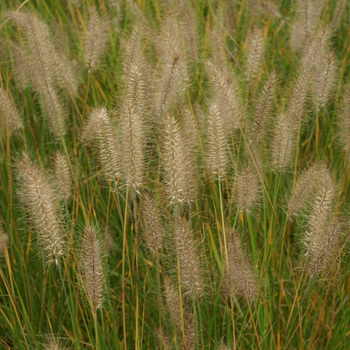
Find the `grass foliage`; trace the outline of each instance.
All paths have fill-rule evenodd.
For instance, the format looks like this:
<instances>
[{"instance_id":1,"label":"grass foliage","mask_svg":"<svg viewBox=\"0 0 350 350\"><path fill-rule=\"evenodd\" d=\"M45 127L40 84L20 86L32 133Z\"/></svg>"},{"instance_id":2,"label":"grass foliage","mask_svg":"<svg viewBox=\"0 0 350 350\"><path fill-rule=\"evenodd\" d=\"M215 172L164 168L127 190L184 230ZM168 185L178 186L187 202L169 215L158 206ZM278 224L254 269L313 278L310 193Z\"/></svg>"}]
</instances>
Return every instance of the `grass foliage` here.
<instances>
[{"instance_id":1,"label":"grass foliage","mask_svg":"<svg viewBox=\"0 0 350 350\"><path fill-rule=\"evenodd\" d=\"M349 205L350 169L350 25L348 0L163 0L1 0L0 5L1 20L0 107L0 349L8 349L304 349L350 349L350 262L348 252L350 233Z\"/></svg>"}]
</instances>

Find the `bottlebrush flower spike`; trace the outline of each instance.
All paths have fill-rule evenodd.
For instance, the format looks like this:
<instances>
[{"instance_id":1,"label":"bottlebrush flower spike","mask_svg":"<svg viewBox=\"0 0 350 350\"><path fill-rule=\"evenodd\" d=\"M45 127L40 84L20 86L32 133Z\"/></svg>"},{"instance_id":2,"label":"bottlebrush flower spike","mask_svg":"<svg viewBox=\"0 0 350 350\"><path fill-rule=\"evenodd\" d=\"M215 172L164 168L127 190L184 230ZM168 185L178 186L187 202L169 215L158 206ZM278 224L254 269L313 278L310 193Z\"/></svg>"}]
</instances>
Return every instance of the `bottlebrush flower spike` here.
<instances>
[{"instance_id":1,"label":"bottlebrush flower spike","mask_svg":"<svg viewBox=\"0 0 350 350\"><path fill-rule=\"evenodd\" d=\"M256 170L248 168L242 171L236 176L234 188L235 188L235 192L236 200L238 208L241 212L251 212L258 203L261 197L260 182L259 176Z\"/></svg>"},{"instance_id":2,"label":"bottlebrush flower spike","mask_svg":"<svg viewBox=\"0 0 350 350\"><path fill-rule=\"evenodd\" d=\"M178 24L174 16L169 16L164 23L161 34L159 38L159 46L158 46L161 63L161 74L157 77L157 81L155 85L156 90L155 97L155 104L154 108L158 118L159 123L162 124L164 118L173 106L181 101L182 96L187 87L189 80L189 76L185 55L179 34Z\"/></svg>"},{"instance_id":3,"label":"bottlebrush flower spike","mask_svg":"<svg viewBox=\"0 0 350 350\"><path fill-rule=\"evenodd\" d=\"M224 177L226 173L229 162L228 146L226 130L226 123L218 106L215 102L210 105L208 117L207 128L207 135L208 143L207 148L207 163L210 175L214 178L218 178L220 179Z\"/></svg>"},{"instance_id":4,"label":"bottlebrush flower spike","mask_svg":"<svg viewBox=\"0 0 350 350\"><path fill-rule=\"evenodd\" d=\"M270 121L271 112L273 107L274 94L276 89L276 85L277 75L274 70L270 75L261 92L257 99L254 119L249 134L249 140L251 145L256 145L263 140L266 134L268 124Z\"/></svg>"},{"instance_id":5,"label":"bottlebrush flower spike","mask_svg":"<svg viewBox=\"0 0 350 350\"><path fill-rule=\"evenodd\" d=\"M123 163L123 172L126 180L127 186L137 193L139 193L141 188L143 185L145 165L144 164L145 134L145 125L144 114L145 110L144 103L145 98L144 93L144 84L143 75L139 65L135 64L128 69L126 76L126 91L121 112L121 134L122 142L121 142L123 151L122 155Z\"/></svg>"},{"instance_id":6,"label":"bottlebrush flower spike","mask_svg":"<svg viewBox=\"0 0 350 350\"><path fill-rule=\"evenodd\" d=\"M350 156L350 84L345 87L344 98L344 104L342 110L340 114L338 123L339 127L339 134L340 142L344 151L348 153L348 156Z\"/></svg>"},{"instance_id":7,"label":"bottlebrush flower spike","mask_svg":"<svg viewBox=\"0 0 350 350\"><path fill-rule=\"evenodd\" d=\"M55 192L53 187L42 170L33 163L25 153L16 163L16 168L18 176L18 193L20 201L26 206L30 218L34 225L37 234L39 245L45 259L47 265L54 263L58 266L61 264L61 259L66 255L66 245L59 217L59 212Z\"/></svg>"},{"instance_id":8,"label":"bottlebrush flower spike","mask_svg":"<svg viewBox=\"0 0 350 350\"><path fill-rule=\"evenodd\" d=\"M227 249L228 251L228 265L225 278L224 285L226 291L242 296L251 301L257 298L258 294L258 288L257 277L252 264L244 252L243 247L238 232L232 229L228 233Z\"/></svg>"},{"instance_id":9,"label":"bottlebrush flower spike","mask_svg":"<svg viewBox=\"0 0 350 350\"><path fill-rule=\"evenodd\" d=\"M84 235L82 243L80 270L84 290L94 311L102 308L105 297L104 287L105 281L105 270L103 264L103 253L102 244L96 228L90 225L86 225L84 231Z\"/></svg>"},{"instance_id":10,"label":"bottlebrush flower spike","mask_svg":"<svg viewBox=\"0 0 350 350\"><path fill-rule=\"evenodd\" d=\"M117 179L121 177L121 157L118 143L107 109L104 107L100 107L92 110L83 138L87 142L95 139L99 153L99 157L103 172L107 181L114 185Z\"/></svg>"},{"instance_id":11,"label":"bottlebrush flower spike","mask_svg":"<svg viewBox=\"0 0 350 350\"><path fill-rule=\"evenodd\" d=\"M258 76L260 68L262 64L264 53L264 34L262 30L255 28L250 33L248 39L247 53L246 70L246 76L247 82L251 85L254 83Z\"/></svg>"},{"instance_id":12,"label":"bottlebrush flower spike","mask_svg":"<svg viewBox=\"0 0 350 350\"><path fill-rule=\"evenodd\" d=\"M16 130L20 129L23 125L17 109L14 103L11 98L8 94L4 89L0 87L0 135L6 135L8 129L9 135L13 134Z\"/></svg>"},{"instance_id":13,"label":"bottlebrush flower spike","mask_svg":"<svg viewBox=\"0 0 350 350\"><path fill-rule=\"evenodd\" d=\"M72 188L73 183L72 179L73 175L71 172L70 165L68 161L66 156L61 152L56 152L54 159L54 176L56 181L58 193L60 198L64 201L68 201L72 196Z\"/></svg>"},{"instance_id":14,"label":"bottlebrush flower spike","mask_svg":"<svg viewBox=\"0 0 350 350\"><path fill-rule=\"evenodd\" d=\"M337 61L334 52L329 51L324 53L323 57L320 57L313 73L313 83L312 81L313 99L314 103L318 111L319 110L326 106L334 87L336 80Z\"/></svg>"},{"instance_id":15,"label":"bottlebrush flower spike","mask_svg":"<svg viewBox=\"0 0 350 350\"><path fill-rule=\"evenodd\" d=\"M164 174L164 182L169 204L177 206L183 204L193 202L193 187L192 189L193 181L190 177L192 177L191 173L193 168L193 161L189 156L189 154L186 149L186 143L181 132L179 124L172 115L168 115L164 124L162 161Z\"/></svg>"},{"instance_id":16,"label":"bottlebrush flower spike","mask_svg":"<svg viewBox=\"0 0 350 350\"><path fill-rule=\"evenodd\" d=\"M191 296L197 299L204 295L204 284L202 268L196 250L196 248L188 222L178 216L175 225L175 241L176 249L180 265L181 285L187 293L191 294Z\"/></svg>"},{"instance_id":17,"label":"bottlebrush flower spike","mask_svg":"<svg viewBox=\"0 0 350 350\"><path fill-rule=\"evenodd\" d=\"M109 26L110 22L109 18L106 16L99 16L95 7L91 7L89 10L89 17L87 25L87 31L84 38L84 59L89 69L89 70L93 71L97 69L98 64L102 56L108 45Z\"/></svg>"},{"instance_id":18,"label":"bottlebrush flower spike","mask_svg":"<svg viewBox=\"0 0 350 350\"><path fill-rule=\"evenodd\" d=\"M242 127L243 115L238 86L238 84L233 74L223 67L219 67L212 62L208 61L205 66L211 88L212 88L219 108L223 118L225 119L227 133Z\"/></svg>"},{"instance_id":19,"label":"bottlebrush flower spike","mask_svg":"<svg viewBox=\"0 0 350 350\"><path fill-rule=\"evenodd\" d=\"M8 234L5 232L4 231L2 226L0 223L0 257L3 256L6 250L7 248L8 250L9 239Z\"/></svg>"},{"instance_id":20,"label":"bottlebrush flower spike","mask_svg":"<svg viewBox=\"0 0 350 350\"><path fill-rule=\"evenodd\" d=\"M57 52L55 47L52 42L48 25L42 21L33 13L24 13L17 11L10 11L7 16L25 30L26 35L30 52L26 60L28 64L27 70L30 81L41 96L42 104L48 120L50 129L57 139L66 134L66 114L60 99L58 91L56 87L57 83L57 78L60 74L59 67L57 63Z\"/></svg>"},{"instance_id":21,"label":"bottlebrush flower spike","mask_svg":"<svg viewBox=\"0 0 350 350\"><path fill-rule=\"evenodd\" d=\"M163 244L163 238L164 234L163 229L154 199L150 194L146 193L142 199L142 212L143 216L144 226L145 239L147 247L150 250L154 257L156 257Z\"/></svg>"},{"instance_id":22,"label":"bottlebrush flower spike","mask_svg":"<svg viewBox=\"0 0 350 350\"><path fill-rule=\"evenodd\" d=\"M317 186L316 192L310 207L310 214L308 222L308 230L302 240L305 248L304 259L306 263L306 268L311 277L316 277L329 268L331 263L336 256L344 229L342 221L335 217L334 211L335 207L336 191L336 185L328 169L324 167L323 171L320 175L320 180Z\"/></svg>"},{"instance_id":23,"label":"bottlebrush flower spike","mask_svg":"<svg viewBox=\"0 0 350 350\"><path fill-rule=\"evenodd\" d=\"M293 217L297 216L303 208L305 208L313 197L317 189L322 178L322 173L326 170L325 165L318 163L313 163L308 169L303 171L299 176L292 189L290 197L287 204L288 210L289 215Z\"/></svg>"}]
</instances>

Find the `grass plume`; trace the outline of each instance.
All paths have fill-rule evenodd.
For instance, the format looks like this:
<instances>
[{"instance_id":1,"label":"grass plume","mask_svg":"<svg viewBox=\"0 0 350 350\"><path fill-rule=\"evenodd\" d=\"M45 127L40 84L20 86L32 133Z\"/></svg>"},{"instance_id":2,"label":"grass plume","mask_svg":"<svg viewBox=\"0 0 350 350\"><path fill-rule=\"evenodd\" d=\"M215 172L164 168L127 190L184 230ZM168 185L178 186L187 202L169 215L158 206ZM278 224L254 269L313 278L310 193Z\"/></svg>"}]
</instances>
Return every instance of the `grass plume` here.
<instances>
[{"instance_id":1,"label":"grass plume","mask_svg":"<svg viewBox=\"0 0 350 350\"><path fill-rule=\"evenodd\" d=\"M88 67L89 71L93 71L97 69L101 57L106 49L107 49L109 36L109 18L106 16L99 16L95 7L90 7L89 12L89 19L88 19L86 32L84 38L84 58L85 62Z\"/></svg>"},{"instance_id":2,"label":"grass plume","mask_svg":"<svg viewBox=\"0 0 350 350\"><path fill-rule=\"evenodd\" d=\"M62 200L66 202L71 199L72 195L72 191L73 183L72 179L73 175L71 171L69 162L66 156L61 152L56 152L54 159L54 175L56 183L59 196Z\"/></svg>"},{"instance_id":3,"label":"grass plume","mask_svg":"<svg viewBox=\"0 0 350 350\"><path fill-rule=\"evenodd\" d=\"M26 154L23 154L21 158L16 163L16 169L18 177L18 193L20 201L25 205L38 237L39 246L44 258L44 263L47 265L54 264L60 267L61 261L65 257L66 250L66 244L59 217L59 209L57 205L56 197L54 189L47 177L39 167L34 164Z\"/></svg>"},{"instance_id":4,"label":"grass plume","mask_svg":"<svg viewBox=\"0 0 350 350\"><path fill-rule=\"evenodd\" d=\"M84 229L84 234L82 242L80 267L81 276L84 290L91 306L95 313L97 310L102 308L105 297L104 286L106 279L105 269L103 265L103 250L100 238L97 231L96 227L87 224Z\"/></svg>"},{"instance_id":5,"label":"grass plume","mask_svg":"<svg viewBox=\"0 0 350 350\"><path fill-rule=\"evenodd\" d=\"M181 132L180 126L179 124L172 115L168 115L164 124L162 163L164 174L164 184L168 199L169 204L177 206L183 204L190 203L193 199L192 195L193 191L191 177L189 177L193 168L192 161L189 157L186 147L186 143Z\"/></svg>"},{"instance_id":6,"label":"grass plume","mask_svg":"<svg viewBox=\"0 0 350 350\"><path fill-rule=\"evenodd\" d=\"M0 133L3 137L7 132L11 135L23 126L23 124L19 115L16 105L8 94L4 89L0 87Z\"/></svg>"},{"instance_id":7,"label":"grass plume","mask_svg":"<svg viewBox=\"0 0 350 350\"><path fill-rule=\"evenodd\" d=\"M256 299L258 295L258 288L257 277L255 273L254 268L243 248L241 240L237 231L231 228L228 233L227 250L228 248L228 261L229 267L225 275L224 286L227 293L232 293L245 297L248 301L252 301Z\"/></svg>"},{"instance_id":8,"label":"grass plume","mask_svg":"<svg viewBox=\"0 0 350 350\"><path fill-rule=\"evenodd\" d=\"M155 201L151 195L147 193L145 193L142 199L142 210L144 226L145 240L147 247L155 258L161 249L163 245L163 238L164 234L162 225L159 214L157 210Z\"/></svg>"},{"instance_id":9,"label":"grass plume","mask_svg":"<svg viewBox=\"0 0 350 350\"><path fill-rule=\"evenodd\" d=\"M187 221L179 217L176 219L175 234L175 240L176 250L180 265L181 285L187 293L189 293L193 298L197 299L203 296L204 290L204 278L201 265L196 251L196 247L189 224Z\"/></svg>"}]
</instances>

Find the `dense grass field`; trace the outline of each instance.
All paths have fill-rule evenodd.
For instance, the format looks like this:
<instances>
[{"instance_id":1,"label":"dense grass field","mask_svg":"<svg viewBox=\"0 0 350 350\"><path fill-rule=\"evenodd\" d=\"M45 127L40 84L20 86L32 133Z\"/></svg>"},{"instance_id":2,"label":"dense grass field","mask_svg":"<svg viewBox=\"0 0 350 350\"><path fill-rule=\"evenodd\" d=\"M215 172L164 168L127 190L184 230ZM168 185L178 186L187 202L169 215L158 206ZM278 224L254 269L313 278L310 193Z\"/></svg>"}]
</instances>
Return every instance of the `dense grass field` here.
<instances>
[{"instance_id":1,"label":"dense grass field","mask_svg":"<svg viewBox=\"0 0 350 350\"><path fill-rule=\"evenodd\" d=\"M350 266L349 251L350 229L349 208L350 166L350 8L348 0L94 0L1 0L0 32L0 349L350 349Z\"/></svg>"}]
</instances>

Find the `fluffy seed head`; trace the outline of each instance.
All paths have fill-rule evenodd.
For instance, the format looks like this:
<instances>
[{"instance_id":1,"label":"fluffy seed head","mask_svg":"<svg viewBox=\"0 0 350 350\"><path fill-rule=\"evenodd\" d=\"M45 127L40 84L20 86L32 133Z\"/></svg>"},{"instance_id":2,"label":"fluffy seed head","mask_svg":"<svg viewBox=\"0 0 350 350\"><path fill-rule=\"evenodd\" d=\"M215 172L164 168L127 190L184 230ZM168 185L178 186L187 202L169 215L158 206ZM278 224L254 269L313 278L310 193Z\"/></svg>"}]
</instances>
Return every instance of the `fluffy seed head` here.
<instances>
[{"instance_id":1,"label":"fluffy seed head","mask_svg":"<svg viewBox=\"0 0 350 350\"><path fill-rule=\"evenodd\" d=\"M184 137L187 142L188 148L189 146L190 153L195 154L198 150L198 145L200 141L200 135L198 123L196 116L193 110L188 106L183 109L181 124L183 132Z\"/></svg>"},{"instance_id":2,"label":"fluffy seed head","mask_svg":"<svg viewBox=\"0 0 350 350\"><path fill-rule=\"evenodd\" d=\"M82 245L80 268L81 275L84 289L88 299L91 304L94 311L103 307L104 295L105 273L103 263L103 251L101 242L96 228L90 225L86 225Z\"/></svg>"},{"instance_id":3,"label":"fluffy seed head","mask_svg":"<svg viewBox=\"0 0 350 350\"><path fill-rule=\"evenodd\" d=\"M60 76L59 64L57 64L57 52L55 47L52 42L48 25L42 21L33 13L23 13L16 11L9 11L8 17L25 30L29 51L28 59L26 59L28 76L30 81L35 88L41 95L43 108L48 119L50 128L55 137L59 138L66 133L66 114L60 100L59 94L56 88L57 81L57 77Z\"/></svg>"},{"instance_id":4,"label":"fluffy seed head","mask_svg":"<svg viewBox=\"0 0 350 350\"><path fill-rule=\"evenodd\" d=\"M99 153L99 158L106 180L111 183L114 184L121 175L121 158L118 144L110 118L107 110L104 106L93 110L91 113L89 121L87 125L85 137L87 140L95 139Z\"/></svg>"},{"instance_id":5,"label":"fluffy seed head","mask_svg":"<svg viewBox=\"0 0 350 350\"><path fill-rule=\"evenodd\" d=\"M63 201L67 201L71 198L72 194L72 175L69 163L66 156L61 152L56 152L54 160L54 175L57 186L59 196Z\"/></svg>"},{"instance_id":6,"label":"fluffy seed head","mask_svg":"<svg viewBox=\"0 0 350 350\"><path fill-rule=\"evenodd\" d=\"M271 15L276 18L282 18L282 16L278 9L278 7L275 3L268 1L263 1L249 0L248 2L256 16L261 16L261 14L270 15Z\"/></svg>"},{"instance_id":7,"label":"fluffy seed head","mask_svg":"<svg viewBox=\"0 0 350 350\"><path fill-rule=\"evenodd\" d=\"M256 80L259 74L259 71L262 64L264 53L264 44L263 40L264 38L264 34L262 30L254 28L250 33L248 39L247 53L246 70L246 78L249 84L253 84Z\"/></svg>"},{"instance_id":8,"label":"fluffy seed head","mask_svg":"<svg viewBox=\"0 0 350 350\"><path fill-rule=\"evenodd\" d=\"M138 64L136 64L128 69L126 80L126 92L121 114L121 125L123 157L123 170L126 180L127 186L138 193L143 184L144 172L144 149L145 137L144 114L144 84L143 75Z\"/></svg>"},{"instance_id":9,"label":"fluffy seed head","mask_svg":"<svg viewBox=\"0 0 350 350\"><path fill-rule=\"evenodd\" d=\"M0 257L5 254L6 249L8 249L9 242L9 238L7 233L5 232L4 231L1 224L0 225Z\"/></svg>"},{"instance_id":10,"label":"fluffy seed head","mask_svg":"<svg viewBox=\"0 0 350 350\"><path fill-rule=\"evenodd\" d=\"M315 75L315 68L321 69L321 67L324 63L324 58L329 54L330 40L333 34L330 28L326 27L322 27L310 38L310 42L305 47L302 52L301 63L301 70L307 74L311 74Z\"/></svg>"},{"instance_id":11,"label":"fluffy seed head","mask_svg":"<svg viewBox=\"0 0 350 350\"><path fill-rule=\"evenodd\" d=\"M157 252L162 248L163 240L163 229L154 199L150 194L146 193L143 197L142 204L142 212L143 216L144 226L145 239L147 247L155 258L157 256Z\"/></svg>"},{"instance_id":12,"label":"fluffy seed head","mask_svg":"<svg viewBox=\"0 0 350 350\"><path fill-rule=\"evenodd\" d=\"M14 103L10 97L3 88L0 87L0 136L6 135L8 129L9 135L13 134L16 130L20 129L23 125L16 107Z\"/></svg>"},{"instance_id":13,"label":"fluffy seed head","mask_svg":"<svg viewBox=\"0 0 350 350\"><path fill-rule=\"evenodd\" d=\"M334 52L330 51L325 53L318 61L319 61L315 69L313 76L312 88L313 92L313 100L315 105L318 110L325 107L330 97L330 95L334 87L336 80L337 61Z\"/></svg>"},{"instance_id":14,"label":"fluffy seed head","mask_svg":"<svg viewBox=\"0 0 350 350\"><path fill-rule=\"evenodd\" d=\"M191 1L187 0L179 0L178 6L176 6L178 14L179 27L181 32L181 36L183 36L186 46L186 50L189 54L191 60L195 61L198 57L197 22L197 18L194 6L192 5Z\"/></svg>"},{"instance_id":15,"label":"fluffy seed head","mask_svg":"<svg viewBox=\"0 0 350 350\"><path fill-rule=\"evenodd\" d=\"M332 30L335 32L339 29L341 25L341 21L344 13L346 13L346 9L347 1L345 0L338 0L337 3L337 5L334 11L331 24Z\"/></svg>"},{"instance_id":16,"label":"fluffy seed head","mask_svg":"<svg viewBox=\"0 0 350 350\"><path fill-rule=\"evenodd\" d=\"M162 64L161 73L157 79L155 101L155 110L160 122L162 124L164 116L168 113L172 106L180 102L189 80L187 66L184 53L179 36L178 24L174 16L170 16L166 20L163 26L161 35L159 39L159 47L160 59Z\"/></svg>"},{"instance_id":17,"label":"fluffy seed head","mask_svg":"<svg viewBox=\"0 0 350 350\"><path fill-rule=\"evenodd\" d=\"M56 50L54 58L57 69L57 74L56 81L58 86L63 89L67 91L68 95L73 96L71 97L76 97L78 90L78 72L77 72L68 56L61 50Z\"/></svg>"},{"instance_id":18,"label":"fluffy seed head","mask_svg":"<svg viewBox=\"0 0 350 350\"><path fill-rule=\"evenodd\" d=\"M165 330L161 328L156 330L156 333L158 340L162 346L162 348L166 350L170 350L171 348L171 342Z\"/></svg>"},{"instance_id":19,"label":"fluffy seed head","mask_svg":"<svg viewBox=\"0 0 350 350\"><path fill-rule=\"evenodd\" d=\"M207 163L210 175L214 178L218 177L220 180L226 174L227 168L229 161L228 146L227 141L226 130L226 123L218 106L215 102L210 105L207 124L207 137L208 141L207 158Z\"/></svg>"},{"instance_id":20,"label":"fluffy seed head","mask_svg":"<svg viewBox=\"0 0 350 350\"><path fill-rule=\"evenodd\" d=\"M250 212L258 203L261 197L260 185L259 176L255 169L247 168L239 173L236 178L235 182L235 186L236 198L238 209L242 212Z\"/></svg>"},{"instance_id":21,"label":"fluffy seed head","mask_svg":"<svg viewBox=\"0 0 350 350\"><path fill-rule=\"evenodd\" d=\"M340 142L344 151L348 152L349 155L350 153L350 84L345 87L344 98L344 103L340 116L338 123L339 127L339 134Z\"/></svg>"},{"instance_id":22,"label":"fluffy seed head","mask_svg":"<svg viewBox=\"0 0 350 350\"><path fill-rule=\"evenodd\" d=\"M18 193L20 201L24 204L34 225L37 235L40 248L46 261L47 265L54 263L58 266L61 260L66 254L64 235L61 228L59 217L59 213L54 189L41 169L36 166L25 153L16 163L16 168L18 176Z\"/></svg>"},{"instance_id":23,"label":"fluffy seed head","mask_svg":"<svg viewBox=\"0 0 350 350\"><path fill-rule=\"evenodd\" d=\"M336 194L335 184L328 169L325 169L320 180L319 185L315 194L314 199L310 206L311 212L308 224L309 228L305 235L303 238L303 243L306 248L304 256L307 265L306 266L308 271L311 276L317 276L328 267L331 260L335 253L335 250L338 245L343 230L342 225L337 219L333 221L334 202Z\"/></svg>"},{"instance_id":24,"label":"fluffy seed head","mask_svg":"<svg viewBox=\"0 0 350 350\"><path fill-rule=\"evenodd\" d=\"M258 292L257 276L255 274L253 265L247 257L245 253L238 233L234 230L230 230L228 233L228 240L227 244L228 254L228 267L226 271L226 276L224 282L224 286L227 292L243 296L248 300L252 300L256 299Z\"/></svg>"},{"instance_id":25,"label":"fluffy seed head","mask_svg":"<svg viewBox=\"0 0 350 350\"><path fill-rule=\"evenodd\" d=\"M163 140L163 151L162 158L164 177L165 190L167 194L170 205L178 205L188 203L193 200L193 187L192 189L193 182L189 177L193 168L193 161L190 157L186 149L186 143L181 132L179 124L173 116L169 115L164 125Z\"/></svg>"},{"instance_id":26,"label":"fluffy seed head","mask_svg":"<svg viewBox=\"0 0 350 350\"><path fill-rule=\"evenodd\" d=\"M28 67L28 71L31 82L39 91L46 90L47 84L52 85L54 81L54 77L57 70L54 59L55 49L51 39L48 25L32 12L9 11L7 16L15 23L24 29L26 35L29 51L29 55L30 67Z\"/></svg>"},{"instance_id":27,"label":"fluffy seed head","mask_svg":"<svg viewBox=\"0 0 350 350\"><path fill-rule=\"evenodd\" d=\"M315 193L315 191L325 169L324 165L318 163L314 163L306 170L302 172L294 185L292 189L291 195L289 199L287 204L289 216L295 217L308 203L310 199Z\"/></svg>"},{"instance_id":28,"label":"fluffy seed head","mask_svg":"<svg viewBox=\"0 0 350 350\"><path fill-rule=\"evenodd\" d=\"M44 349L47 350L63 350L67 349L66 347L62 345L60 341L54 337L50 337L46 344L44 345Z\"/></svg>"},{"instance_id":29,"label":"fluffy seed head","mask_svg":"<svg viewBox=\"0 0 350 350\"><path fill-rule=\"evenodd\" d=\"M225 343L223 340L221 341L216 345L215 350L231 350L231 348L225 344Z\"/></svg>"},{"instance_id":30,"label":"fluffy seed head","mask_svg":"<svg viewBox=\"0 0 350 350\"><path fill-rule=\"evenodd\" d=\"M334 222L330 221L322 230L311 230L307 232L306 239L307 248L305 256L306 264L307 262L306 268L309 274L312 278L316 278L322 274L322 272L327 271L336 260L338 254L337 254L341 246L341 239L343 235L344 225L338 219Z\"/></svg>"},{"instance_id":31,"label":"fluffy seed head","mask_svg":"<svg viewBox=\"0 0 350 350\"><path fill-rule=\"evenodd\" d=\"M181 329L182 325L181 308L180 298L179 295L178 290L175 289L169 278L165 278L164 283L164 292L165 305L167 310L170 315L172 320L177 328L177 329Z\"/></svg>"},{"instance_id":32,"label":"fluffy seed head","mask_svg":"<svg viewBox=\"0 0 350 350\"><path fill-rule=\"evenodd\" d=\"M325 166L320 174L320 180L318 185L316 191L313 202L311 206L311 212L309 220L309 226L314 230L322 231L326 227L327 223L330 219L330 216L333 209L336 192L336 187L333 179L329 170Z\"/></svg>"},{"instance_id":33,"label":"fluffy seed head","mask_svg":"<svg viewBox=\"0 0 350 350\"><path fill-rule=\"evenodd\" d=\"M280 113L275 120L275 124L273 132L273 136L271 146L271 166L274 171L282 171L289 168L290 164L292 160L296 144L296 131L290 120L285 113Z\"/></svg>"},{"instance_id":34,"label":"fluffy seed head","mask_svg":"<svg viewBox=\"0 0 350 350\"><path fill-rule=\"evenodd\" d=\"M108 45L109 25L109 18L105 16L99 16L95 7L91 7L89 11L89 17L87 25L87 31L84 38L84 59L89 69L89 70L93 71L97 69L98 64L102 56Z\"/></svg>"},{"instance_id":35,"label":"fluffy seed head","mask_svg":"<svg viewBox=\"0 0 350 350\"><path fill-rule=\"evenodd\" d=\"M17 88L21 91L23 91L26 87L29 80L29 74L28 70L30 65L28 61L28 58L25 51L23 47L11 41L9 43L9 47L13 56L14 62L14 69L16 84Z\"/></svg>"},{"instance_id":36,"label":"fluffy seed head","mask_svg":"<svg viewBox=\"0 0 350 350\"><path fill-rule=\"evenodd\" d=\"M320 19L324 3L324 1L314 0L302 0L298 2L297 10L298 16L296 21L292 24L291 33L290 43L292 48L296 51L300 51L304 46L304 45L310 41L310 39L314 34L320 21Z\"/></svg>"},{"instance_id":37,"label":"fluffy seed head","mask_svg":"<svg viewBox=\"0 0 350 350\"><path fill-rule=\"evenodd\" d=\"M317 183L314 196L310 205L310 213L308 223L308 230L302 240L305 250L303 257L306 263L307 270L312 277L318 276L322 271L326 270L334 256L342 234L343 229L342 225L337 219L333 221L336 192L336 186L329 170L324 166L319 175L319 180Z\"/></svg>"},{"instance_id":38,"label":"fluffy seed head","mask_svg":"<svg viewBox=\"0 0 350 350\"><path fill-rule=\"evenodd\" d=\"M46 89L42 91L41 95L42 99L42 104L46 115L49 122L49 126L52 132L56 138L59 138L66 133L66 118L67 116L59 96L57 89L52 86L53 85L48 85Z\"/></svg>"},{"instance_id":39,"label":"fluffy seed head","mask_svg":"<svg viewBox=\"0 0 350 350\"><path fill-rule=\"evenodd\" d=\"M197 334L195 320L193 314L190 313L185 317L184 322L184 327L185 341L186 347L183 343L183 349L194 350L196 349L197 339Z\"/></svg>"},{"instance_id":40,"label":"fluffy seed head","mask_svg":"<svg viewBox=\"0 0 350 350\"><path fill-rule=\"evenodd\" d=\"M195 298L199 298L203 295L204 291L203 275L201 265L196 250L195 242L194 242L189 224L186 220L179 217L176 221L175 234L175 241L176 249L180 265L181 285L185 291Z\"/></svg>"},{"instance_id":41,"label":"fluffy seed head","mask_svg":"<svg viewBox=\"0 0 350 350\"><path fill-rule=\"evenodd\" d=\"M309 91L309 87L310 73L305 69L300 69L299 73L298 73L292 86L290 94L288 100L288 104L286 114L291 123L291 127L296 130L299 126L299 125L303 120L304 113Z\"/></svg>"},{"instance_id":42,"label":"fluffy seed head","mask_svg":"<svg viewBox=\"0 0 350 350\"><path fill-rule=\"evenodd\" d=\"M218 105L227 125L226 129L228 133L242 126L243 114L239 95L238 84L233 74L223 67L219 67L211 62L207 62L205 67L209 79L210 85L213 90Z\"/></svg>"},{"instance_id":43,"label":"fluffy seed head","mask_svg":"<svg viewBox=\"0 0 350 350\"><path fill-rule=\"evenodd\" d=\"M274 70L270 75L261 92L257 100L255 114L250 132L249 140L251 144L257 145L260 141L264 139L267 130L266 129L268 124L270 120L271 111L273 107L273 103L276 86L276 79L277 75Z\"/></svg>"}]
</instances>

